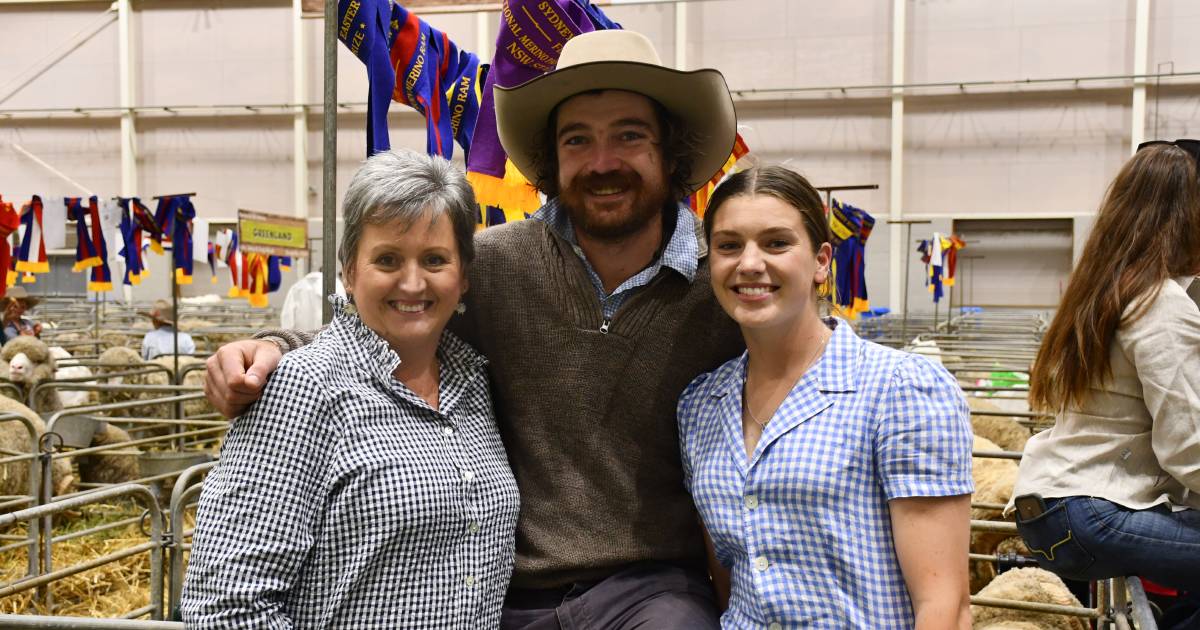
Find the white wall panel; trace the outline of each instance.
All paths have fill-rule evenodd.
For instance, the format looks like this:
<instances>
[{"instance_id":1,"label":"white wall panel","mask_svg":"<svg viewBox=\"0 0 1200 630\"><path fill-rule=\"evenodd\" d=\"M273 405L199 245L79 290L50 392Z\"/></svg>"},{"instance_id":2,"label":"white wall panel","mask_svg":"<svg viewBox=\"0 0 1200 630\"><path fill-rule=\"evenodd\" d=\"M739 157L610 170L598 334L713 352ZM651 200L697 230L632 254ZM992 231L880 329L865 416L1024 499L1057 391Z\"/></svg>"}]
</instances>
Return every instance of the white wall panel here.
<instances>
[{"instance_id":1,"label":"white wall panel","mask_svg":"<svg viewBox=\"0 0 1200 630\"><path fill-rule=\"evenodd\" d=\"M1049 2L1034 0L928 0L915 3L910 12L911 82L951 82L967 80L998 80L1109 75L1128 72L1131 38L1132 4L1124 0L1072 0Z\"/></svg>"},{"instance_id":2,"label":"white wall panel","mask_svg":"<svg viewBox=\"0 0 1200 630\"><path fill-rule=\"evenodd\" d=\"M28 107L94 107L115 105L117 98L117 25L115 20L0 106L5 109ZM0 55L0 98L5 98L16 86L9 82L30 77L29 70L44 67L48 55L74 39L75 34L100 23L110 3L56 5L53 10L35 9L28 6L0 6L0 40L3 44L3 51Z\"/></svg>"},{"instance_id":3,"label":"white wall panel","mask_svg":"<svg viewBox=\"0 0 1200 630\"><path fill-rule=\"evenodd\" d=\"M140 103L145 105L253 103L282 103L290 101L291 83L290 9L279 6L247 6L234 2L216 2L203 5L166 3L139 7L137 58L141 60L139 85Z\"/></svg>"},{"instance_id":4,"label":"white wall panel","mask_svg":"<svg viewBox=\"0 0 1200 630\"><path fill-rule=\"evenodd\" d=\"M831 3L811 1L760 0L748 1L727 0L690 5L688 53L691 67L716 67L722 70L732 89L760 89L886 83L889 75L890 10L887 3Z\"/></svg>"},{"instance_id":5,"label":"white wall panel","mask_svg":"<svg viewBox=\"0 0 1200 630\"><path fill-rule=\"evenodd\" d=\"M16 121L0 120L0 195L18 207L35 193L45 196L79 196L83 193L14 149L13 144L18 145L85 187L102 196L115 194L120 182L119 125L117 119L109 118L94 121L85 119L70 119L55 121L54 126L29 126Z\"/></svg>"},{"instance_id":6,"label":"white wall panel","mask_svg":"<svg viewBox=\"0 0 1200 630\"><path fill-rule=\"evenodd\" d=\"M908 107L906 161L905 211L910 214L981 215L1016 214L1074 214L1094 211L1098 197L1126 156L1128 110L1125 97L1115 96L1105 101L1074 99L1021 100L1004 97L977 97L968 103L957 100L919 102Z\"/></svg>"},{"instance_id":7,"label":"white wall panel","mask_svg":"<svg viewBox=\"0 0 1200 630\"><path fill-rule=\"evenodd\" d=\"M1146 139L1158 139L1195 138L1200 137L1200 90L1193 90L1189 92L1164 87L1157 99L1153 90L1149 93L1147 105Z\"/></svg>"},{"instance_id":8,"label":"white wall panel","mask_svg":"<svg viewBox=\"0 0 1200 630\"><path fill-rule=\"evenodd\" d=\"M1156 73L1159 63L1173 61L1176 72L1200 70L1200 46L1196 46L1196 36L1200 31L1200 3L1193 0L1154 0L1151 6L1151 36L1149 42L1149 71ZM1168 73L1171 68L1167 67L1162 70Z\"/></svg>"},{"instance_id":9,"label":"white wall panel","mask_svg":"<svg viewBox=\"0 0 1200 630\"><path fill-rule=\"evenodd\" d=\"M155 195L190 192L198 193L194 201L199 217L230 218L241 208L284 214L291 213L291 119L281 116L246 116L232 119L217 119L205 117L173 119L148 119L139 122L140 172L144 194Z\"/></svg>"}]
</instances>

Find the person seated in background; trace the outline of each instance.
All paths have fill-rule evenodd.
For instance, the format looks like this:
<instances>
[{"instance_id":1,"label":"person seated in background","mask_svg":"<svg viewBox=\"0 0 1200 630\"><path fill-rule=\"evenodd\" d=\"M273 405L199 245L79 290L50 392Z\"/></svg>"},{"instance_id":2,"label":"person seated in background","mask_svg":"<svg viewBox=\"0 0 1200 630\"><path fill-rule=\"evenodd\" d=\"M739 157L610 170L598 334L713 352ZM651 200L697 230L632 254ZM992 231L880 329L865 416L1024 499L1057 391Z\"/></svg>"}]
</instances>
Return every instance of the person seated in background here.
<instances>
[{"instance_id":1,"label":"person seated in background","mask_svg":"<svg viewBox=\"0 0 1200 630\"><path fill-rule=\"evenodd\" d=\"M969 628L968 556L970 496L973 490L969 410L955 379L936 362L860 339L845 320L820 317L821 301L830 289L831 235L819 194L804 177L781 166L767 166L736 173L715 189L704 218L712 290L723 309L739 325L748 350L719 368L694 380L680 397L678 419L685 479L711 540L712 571L719 585L732 577L730 604L722 619L722 628Z\"/></svg>"},{"instance_id":2,"label":"person seated in background","mask_svg":"<svg viewBox=\"0 0 1200 630\"><path fill-rule=\"evenodd\" d=\"M260 398L227 432L218 467L205 479L182 600L183 622L196 628L497 628L512 569L519 501L518 489L496 426L484 357L446 328L468 288L467 270L474 257L475 199L463 173L443 158L408 151L375 153L351 179L343 202L345 226L339 249L347 297L332 296L335 319L312 343L283 357Z\"/></svg>"},{"instance_id":3,"label":"person seated in background","mask_svg":"<svg viewBox=\"0 0 1200 630\"><path fill-rule=\"evenodd\" d=\"M1200 307L1187 293L1200 269L1200 140L1144 142L1112 181L1084 249L1036 357L1029 382L1031 408L1056 414L1054 425L1027 442L1007 515L1015 511L1019 532L1042 567L1068 578L1089 581L1136 574L1168 587L1200 591ZM1200 611L1178 627L1200 628Z\"/></svg>"},{"instance_id":4,"label":"person seated in background","mask_svg":"<svg viewBox=\"0 0 1200 630\"><path fill-rule=\"evenodd\" d=\"M195 343L190 334L176 330L177 322L177 314L171 303L164 300L157 300L154 304L152 310L141 314L150 318L154 329L146 334L143 338L141 349L142 359L148 361L162 355L172 355L177 353L181 355L190 355L195 353ZM178 336L177 347L175 340Z\"/></svg>"},{"instance_id":5,"label":"person seated in background","mask_svg":"<svg viewBox=\"0 0 1200 630\"><path fill-rule=\"evenodd\" d=\"M25 288L18 286L14 286L7 289L3 302L3 342L21 335L40 336L42 327L40 323L24 316L27 311L41 302L39 298L29 295Z\"/></svg>"}]
</instances>

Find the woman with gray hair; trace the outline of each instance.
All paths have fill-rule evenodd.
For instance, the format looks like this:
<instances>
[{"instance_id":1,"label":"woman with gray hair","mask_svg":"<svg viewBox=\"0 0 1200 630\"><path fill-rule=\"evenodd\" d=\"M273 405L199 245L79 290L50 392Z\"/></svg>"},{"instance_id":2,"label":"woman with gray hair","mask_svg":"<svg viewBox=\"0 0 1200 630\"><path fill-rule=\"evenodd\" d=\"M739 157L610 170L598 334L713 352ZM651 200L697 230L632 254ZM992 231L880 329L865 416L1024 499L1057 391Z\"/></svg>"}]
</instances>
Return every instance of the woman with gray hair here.
<instances>
[{"instance_id":1,"label":"woman with gray hair","mask_svg":"<svg viewBox=\"0 0 1200 630\"><path fill-rule=\"evenodd\" d=\"M442 158L401 151L372 155L352 179L344 201L345 228L339 251L347 298L334 297L335 319L309 346L288 354L273 374L262 397L229 429L218 466L205 480L182 602L184 621L191 627L254 628L445 628L496 627L512 567L519 493L496 429L483 358L445 328L465 293L477 212L473 195L462 173Z\"/></svg>"}]
</instances>

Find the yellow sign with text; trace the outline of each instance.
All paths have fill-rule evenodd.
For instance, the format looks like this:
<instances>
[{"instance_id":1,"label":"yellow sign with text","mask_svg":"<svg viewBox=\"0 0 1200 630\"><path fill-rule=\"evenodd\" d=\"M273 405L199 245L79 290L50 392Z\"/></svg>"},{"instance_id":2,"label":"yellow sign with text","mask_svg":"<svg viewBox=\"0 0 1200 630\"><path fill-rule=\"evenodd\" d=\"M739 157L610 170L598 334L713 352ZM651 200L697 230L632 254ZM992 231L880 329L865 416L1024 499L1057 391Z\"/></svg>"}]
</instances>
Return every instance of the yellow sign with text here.
<instances>
[{"instance_id":1,"label":"yellow sign with text","mask_svg":"<svg viewBox=\"0 0 1200 630\"><path fill-rule=\"evenodd\" d=\"M301 218L243 210L238 211L239 235L239 250L249 253L260 253L281 256L299 256L304 257L308 256L307 235L307 221Z\"/></svg>"}]
</instances>

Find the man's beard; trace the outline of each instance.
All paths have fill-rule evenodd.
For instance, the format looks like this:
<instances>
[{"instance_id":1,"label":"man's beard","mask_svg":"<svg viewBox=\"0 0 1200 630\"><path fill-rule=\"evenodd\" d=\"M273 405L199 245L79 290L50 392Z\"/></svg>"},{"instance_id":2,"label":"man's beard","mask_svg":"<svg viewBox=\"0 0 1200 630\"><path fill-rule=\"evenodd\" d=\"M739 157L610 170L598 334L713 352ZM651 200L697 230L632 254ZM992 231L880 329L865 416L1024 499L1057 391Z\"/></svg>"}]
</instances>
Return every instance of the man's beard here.
<instances>
[{"instance_id":1,"label":"man's beard","mask_svg":"<svg viewBox=\"0 0 1200 630\"><path fill-rule=\"evenodd\" d=\"M638 173L632 171L613 173L578 175L560 191L559 200L566 209L575 228L590 237L601 240L618 241L637 233L661 214L667 202L668 192L664 186L648 186ZM615 187L636 192L631 208L621 212L619 216L614 216L614 212L597 211L593 213L586 208L584 198L588 189Z\"/></svg>"}]
</instances>

